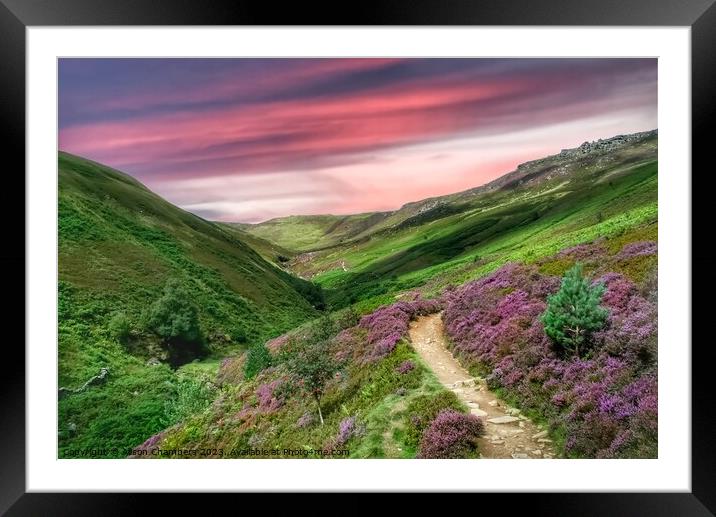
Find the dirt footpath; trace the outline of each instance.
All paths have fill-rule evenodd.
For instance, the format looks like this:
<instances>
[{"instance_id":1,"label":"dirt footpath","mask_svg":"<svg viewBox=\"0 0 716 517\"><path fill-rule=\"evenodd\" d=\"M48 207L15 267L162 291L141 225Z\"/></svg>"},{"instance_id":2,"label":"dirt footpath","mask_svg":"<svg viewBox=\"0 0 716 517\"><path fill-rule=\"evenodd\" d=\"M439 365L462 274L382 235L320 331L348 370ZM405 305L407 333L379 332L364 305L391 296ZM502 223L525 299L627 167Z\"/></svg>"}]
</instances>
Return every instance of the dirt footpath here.
<instances>
[{"instance_id":1,"label":"dirt footpath","mask_svg":"<svg viewBox=\"0 0 716 517\"><path fill-rule=\"evenodd\" d=\"M488 390L483 379L473 377L458 362L447 348L442 320L440 313L419 318L411 323L410 336L413 346L444 386L455 393L468 407L473 414L481 418L485 425L485 435L480 439L479 450L482 458L502 458L525 459L555 458L554 452L546 432L520 413L518 409L510 407Z\"/></svg>"}]
</instances>

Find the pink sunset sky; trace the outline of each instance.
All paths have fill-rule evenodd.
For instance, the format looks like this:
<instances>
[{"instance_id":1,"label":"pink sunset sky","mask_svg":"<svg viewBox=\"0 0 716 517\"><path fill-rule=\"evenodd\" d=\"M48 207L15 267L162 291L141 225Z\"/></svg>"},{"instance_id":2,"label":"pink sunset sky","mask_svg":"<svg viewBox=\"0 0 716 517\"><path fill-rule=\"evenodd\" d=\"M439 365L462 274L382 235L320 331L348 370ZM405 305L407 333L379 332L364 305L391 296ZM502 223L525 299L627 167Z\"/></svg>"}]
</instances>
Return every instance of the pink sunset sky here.
<instances>
[{"instance_id":1,"label":"pink sunset sky","mask_svg":"<svg viewBox=\"0 0 716 517\"><path fill-rule=\"evenodd\" d=\"M301 214L344 214L398 209L404 203L476 187L514 169L519 163L551 154L586 141L657 128L657 59L61 59L59 65L59 148L111 166L132 175L176 205L211 220L257 222L281 216Z\"/></svg>"}]
</instances>

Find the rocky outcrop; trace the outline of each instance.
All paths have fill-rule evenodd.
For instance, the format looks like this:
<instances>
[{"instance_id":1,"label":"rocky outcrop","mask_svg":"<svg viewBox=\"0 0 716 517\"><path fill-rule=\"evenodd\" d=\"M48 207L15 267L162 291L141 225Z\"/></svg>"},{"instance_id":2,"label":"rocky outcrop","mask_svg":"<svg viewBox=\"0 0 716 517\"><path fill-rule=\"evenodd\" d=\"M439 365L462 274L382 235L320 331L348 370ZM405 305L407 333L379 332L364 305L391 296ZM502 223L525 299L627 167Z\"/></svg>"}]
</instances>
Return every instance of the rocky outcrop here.
<instances>
[{"instance_id":1,"label":"rocky outcrop","mask_svg":"<svg viewBox=\"0 0 716 517\"><path fill-rule=\"evenodd\" d=\"M486 192L523 187L529 185L533 185L559 177L567 177L571 174L579 172L591 167L606 167L618 160L617 156L621 154L623 158L638 155L644 158L656 157L656 147L649 144L649 140L658 136L658 130L654 129L650 131L617 136L606 139L601 139L591 142L585 142L578 147L569 149L563 149L560 153L536 160L520 163L515 170L500 177L482 186L463 192L461 196L475 196Z\"/></svg>"},{"instance_id":2,"label":"rocky outcrop","mask_svg":"<svg viewBox=\"0 0 716 517\"><path fill-rule=\"evenodd\" d=\"M80 388L74 389L69 388L65 387L59 387L58 394L59 400L69 395L74 394L80 393L84 391L91 386L102 384L105 382L107 377L109 373L109 368L103 367L100 370L99 374L92 377L85 382Z\"/></svg>"},{"instance_id":3,"label":"rocky outcrop","mask_svg":"<svg viewBox=\"0 0 716 517\"><path fill-rule=\"evenodd\" d=\"M612 151L629 144L654 136L658 134L657 129L649 131L636 133L625 135L618 135L614 137L590 142L585 142L576 148L562 150L557 156L563 158L571 158L580 157L588 154L606 152Z\"/></svg>"}]
</instances>

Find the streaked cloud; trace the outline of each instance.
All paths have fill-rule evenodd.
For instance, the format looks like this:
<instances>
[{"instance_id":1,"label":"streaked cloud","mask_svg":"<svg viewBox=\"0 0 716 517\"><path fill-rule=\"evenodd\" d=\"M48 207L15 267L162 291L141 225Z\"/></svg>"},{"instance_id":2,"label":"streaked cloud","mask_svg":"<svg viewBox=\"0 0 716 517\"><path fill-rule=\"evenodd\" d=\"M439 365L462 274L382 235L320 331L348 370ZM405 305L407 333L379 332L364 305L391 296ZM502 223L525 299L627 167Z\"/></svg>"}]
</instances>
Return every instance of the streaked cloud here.
<instances>
[{"instance_id":1,"label":"streaked cloud","mask_svg":"<svg viewBox=\"0 0 716 517\"><path fill-rule=\"evenodd\" d=\"M517 163L579 144L585 140L656 127L656 59L285 59L109 59L99 60L61 59L60 64L60 148L125 170L178 205L212 219L251 221L298 213L344 213L394 209L406 202L476 186L512 169Z\"/></svg>"}]
</instances>

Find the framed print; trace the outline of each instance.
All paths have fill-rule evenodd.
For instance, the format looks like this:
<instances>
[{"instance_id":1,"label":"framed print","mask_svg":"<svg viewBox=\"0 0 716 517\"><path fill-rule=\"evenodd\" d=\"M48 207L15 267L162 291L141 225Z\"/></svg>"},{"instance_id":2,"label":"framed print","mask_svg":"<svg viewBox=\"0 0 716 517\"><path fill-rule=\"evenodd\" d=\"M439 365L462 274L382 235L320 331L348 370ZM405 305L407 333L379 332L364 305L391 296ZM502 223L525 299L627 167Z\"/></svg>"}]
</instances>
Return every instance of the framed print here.
<instances>
[{"instance_id":1,"label":"framed print","mask_svg":"<svg viewBox=\"0 0 716 517\"><path fill-rule=\"evenodd\" d=\"M8 376L3 424L9 442L2 469L3 509L18 515L60 507L73 514L131 507L125 492L385 491L530 492L520 502L545 515L579 506L584 514L625 513L708 515L716 507L706 351L694 345L692 321L708 321L704 306L692 301L692 275L710 276L710 256L691 254L696 227L709 219L690 172L707 158L705 127L714 111L710 88L716 7L698 1L645 8L637 0L615 6L504 3L499 11L463 2L356 11L350 20L327 12L319 25L308 10L271 15L252 5L221 7L115 4L4 2L2 59L7 151L25 174L26 255L4 251L8 270L26 267L24 375ZM7 231L21 241L19 224ZM105 492L88 500L80 492Z\"/></svg>"}]
</instances>

